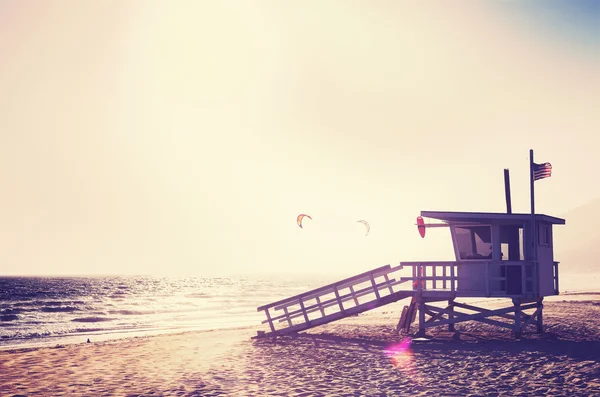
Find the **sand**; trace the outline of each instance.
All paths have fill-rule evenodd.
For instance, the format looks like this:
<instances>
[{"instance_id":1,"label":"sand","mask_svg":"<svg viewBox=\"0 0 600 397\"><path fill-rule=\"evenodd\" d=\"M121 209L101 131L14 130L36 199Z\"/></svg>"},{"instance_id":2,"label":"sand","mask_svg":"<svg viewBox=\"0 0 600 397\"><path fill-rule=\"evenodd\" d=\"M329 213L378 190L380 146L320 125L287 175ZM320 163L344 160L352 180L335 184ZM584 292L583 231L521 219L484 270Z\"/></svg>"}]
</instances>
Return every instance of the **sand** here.
<instances>
[{"instance_id":1,"label":"sand","mask_svg":"<svg viewBox=\"0 0 600 397\"><path fill-rule=\"evenodd\" d=\"M519 341L507 330L479 323L458 323L455 334L443 329L428 332L433 338L427 341L411 341L393 333L403 303L389 305L390 311L366 314L316 328L302 334L274 339L251 340L259 327L207 332L194 332L44 348L0 351L0 396L329 396L600 396L600 306L599 295L568 296L569 302L557 297L545 303L545 334L526 333ZM393 352L393 347L403 340L409 345L406 350Z\"/></svg>"}]
</instances>

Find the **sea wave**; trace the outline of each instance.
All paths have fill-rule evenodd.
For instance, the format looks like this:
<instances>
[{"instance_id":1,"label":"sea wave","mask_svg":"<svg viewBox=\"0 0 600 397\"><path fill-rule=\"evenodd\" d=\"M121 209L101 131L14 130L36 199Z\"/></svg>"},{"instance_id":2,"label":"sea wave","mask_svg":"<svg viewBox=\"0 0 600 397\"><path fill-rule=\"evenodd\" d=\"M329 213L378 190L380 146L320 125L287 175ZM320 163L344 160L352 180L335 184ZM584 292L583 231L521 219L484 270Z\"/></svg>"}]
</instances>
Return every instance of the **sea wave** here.
<instances>
[{"instance_id":1,"label":"sea wave","mask_svg":"<svg viewBox=\"0 0 600 397\"><path fill-rule=\"evenodd\" d=\"M80 311L81 309L77 307L69 306L63 306L61 307L42 307L41 310L43 312L69 312Z\"/></svg>"},{"instance_id":2,"label":"sea wave","mask_svg":"<svg viewBox=\"0 0 600 397\"><path fill-rule=\"evenodd\" d=\"M116 318L98 317L84 317L80 318L76 318L71 320L71 321L76 322L97 322L114 321L115 319Z\"/></svg>"},{"instance_id":3,"label":"sea wave","mask_svg":"<svg viewBox=\"0 0 600 397\"><path fill-rule=\"evenodd\" d=\"M209 298L211 297L209 294L200 292L198 293L192 293L184 295L184 297L189 298Z\"/></svg>"},{"instance_id":4,"label":"sea wave","mask_svg":"<svg viewBox=\"0 0 600 397\"><path fill-rule=\"evenodd\" d=\"M115 314L122 315L143 315L152 314L155 312L153 311L149 311L129 310L112 310L108 311L108 314L115 315Z\"/></svg>"}]
</instances>

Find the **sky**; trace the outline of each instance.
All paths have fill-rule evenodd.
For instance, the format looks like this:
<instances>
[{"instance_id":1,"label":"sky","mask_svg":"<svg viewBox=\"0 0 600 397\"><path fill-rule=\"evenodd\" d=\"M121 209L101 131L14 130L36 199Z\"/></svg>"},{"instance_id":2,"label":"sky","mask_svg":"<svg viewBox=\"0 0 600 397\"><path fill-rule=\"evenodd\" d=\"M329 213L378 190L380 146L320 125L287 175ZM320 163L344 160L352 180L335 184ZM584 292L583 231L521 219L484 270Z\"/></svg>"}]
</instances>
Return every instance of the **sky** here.
<instances>
[{"instance_id":1,"label":"sky","mask_svg":"<svg viewBox=\"0 0 600 397\"><path fill-rule=\"evenodd\" d=\"M0 274L49 275L104 274L221 275L276 273L352 274L405 260L453 260L448 230L433 229L421 240L414 223L421 210L505 211L503 168L510 169L513 212L529 212L529 149L534 149L534 161L553 163L553 177L536 182L536 212L558 216L600 197L596 163L600 125L597 113L600 79L600 6L594 1L413 2L319 1L202 2L198 1L0 1ZM295 223L299 213L311 214L301 230ZM369 221L372 230L366 237L360 219Z\"/></svg>"}]
</instances>

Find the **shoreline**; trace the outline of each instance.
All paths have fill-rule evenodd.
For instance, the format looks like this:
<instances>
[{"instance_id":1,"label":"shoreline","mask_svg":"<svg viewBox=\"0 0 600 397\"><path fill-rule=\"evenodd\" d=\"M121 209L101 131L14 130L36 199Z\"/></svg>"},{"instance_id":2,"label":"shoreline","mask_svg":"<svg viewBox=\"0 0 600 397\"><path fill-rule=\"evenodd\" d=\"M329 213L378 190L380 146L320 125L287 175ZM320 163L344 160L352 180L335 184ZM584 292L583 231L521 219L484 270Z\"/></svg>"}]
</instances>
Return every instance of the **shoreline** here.
<instances>
[{"instance_id":1,"label":"shoreline","mask_svg":"<svg viewBox=\"0 0 600 397\"><path fill-rule=\"evenodd\" d=\"M240 329L251 329L257 331L266 329L265 325L258 323L251 325L244 325L209 327L205 325L199 326L156 328L150 328L135 330L120 330L109 332L89 332L77 334L49 336L45 338L35 338L31 340L22 339L22 342L0 345L0 352L24 349L52 348L58 346L85 344L88 338L94 343L98 342L128 340L134 338L141 338L165 335L175 335L184 333L207 332ZM586 291L563 292L559 295L544 297L544 303L562 301L600 300L600 291ZM399 301L398 303L380 307L370 312L362 313L359 317L363 319L376 319L381 320L381 313L392 313L400 317L402 307L398 305L404 301ZM473 303L483 304L492 307L506 301L506 298L463 298L463 300Z\"/></svg>"}]
</instances>

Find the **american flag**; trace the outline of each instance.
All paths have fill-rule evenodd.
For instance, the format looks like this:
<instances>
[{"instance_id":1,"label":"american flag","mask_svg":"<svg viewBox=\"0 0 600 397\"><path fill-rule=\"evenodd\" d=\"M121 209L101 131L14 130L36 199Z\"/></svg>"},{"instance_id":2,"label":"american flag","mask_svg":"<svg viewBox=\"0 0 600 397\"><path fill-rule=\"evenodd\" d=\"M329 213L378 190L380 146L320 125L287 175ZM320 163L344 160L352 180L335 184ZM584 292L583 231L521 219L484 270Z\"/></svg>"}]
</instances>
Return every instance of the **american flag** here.
<instances>
[{"instance_id":1,"label":"american flag","mask_svg":"<svg viewBox=\"0 0 600 397\"><path fill-rule=\"evenodd\" d=\"M551 164L547 162L548 163L539 164L533 163L533 169L534 181L537 180L549 177L551 176L552 166Z\"/></svg>"}]
</instances>

